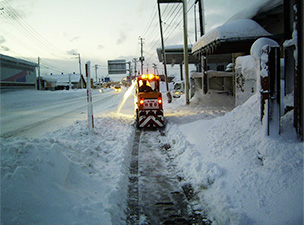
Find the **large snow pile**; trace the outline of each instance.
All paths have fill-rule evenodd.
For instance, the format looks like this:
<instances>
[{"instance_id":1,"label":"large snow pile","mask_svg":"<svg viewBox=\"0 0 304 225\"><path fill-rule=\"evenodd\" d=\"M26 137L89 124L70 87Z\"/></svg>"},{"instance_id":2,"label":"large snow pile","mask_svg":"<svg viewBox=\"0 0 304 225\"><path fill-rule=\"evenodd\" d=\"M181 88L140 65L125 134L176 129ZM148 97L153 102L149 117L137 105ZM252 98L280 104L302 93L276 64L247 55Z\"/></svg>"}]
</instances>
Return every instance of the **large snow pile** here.
<instances>
[{"instance_id":1,"label":"large snow pile","mask_svg":"<svg viewBox=\"0 0 304 225\"><path fill-rule=\"evenodd\" d=\"M87 121L78 121L72 126L36 139L16 138L1 139L1 224L119 224L125 219L124 210L126 206L128 177L129 156L130 148L128 144L133 134L132 120L120 117L114 114L101 117L95 120L95 135L90 135L87 126Z\"/></svg>"},{"instance_id":2,"label":"large snow pile","mask_svg":"<svg viewBox=\"0 0 304 225\"><path fill-rule=\"evenodd\" d=\"M236 58L235 69L235 102L236 106L243 104L246 101L255 93L260 85L261 84L257 84L258 72L259 71L258 66L258 62L253 56L249 55L245 56L240 56Z\"/></svg>"},{"instance_id":3,"label":"large snow pile","mask_svg":"<svg viewBox=\"0 0 304 225\"><path fill-rule=\"evenodd\" d=\"M303 224L303 144L297 141L296 134L292 125L292 113L284 116L282 122L285 129L279 138L265 137L259 117L259 95L255 94L244 104L229 112L225 116L209 120L200 120L178 126L171 124L167 127L171 144L175 152L176 162L181 172L185 177L186 182L190 182L199 196L203 207L206 206L210 217L214 220L214 224L260 224L258 225Z\"/></svg>"},{"instance_id":4,"label":"large snow pile","mask_svg":"<svg viewBox=\"0 0 304 225\"><path fill-rule=\"evenodd\" d=\"M198 92L197 90L191 101L191 106L195 106L198 105L204 106L205 110L206 108L213 109L219 109L228 110L230 111L234 106L234 100L233 96L229 95L225 94L227 93L220 94L215 90L209 90L205 95L203 90L199 90Z\"/></svg>"}]
</instances>

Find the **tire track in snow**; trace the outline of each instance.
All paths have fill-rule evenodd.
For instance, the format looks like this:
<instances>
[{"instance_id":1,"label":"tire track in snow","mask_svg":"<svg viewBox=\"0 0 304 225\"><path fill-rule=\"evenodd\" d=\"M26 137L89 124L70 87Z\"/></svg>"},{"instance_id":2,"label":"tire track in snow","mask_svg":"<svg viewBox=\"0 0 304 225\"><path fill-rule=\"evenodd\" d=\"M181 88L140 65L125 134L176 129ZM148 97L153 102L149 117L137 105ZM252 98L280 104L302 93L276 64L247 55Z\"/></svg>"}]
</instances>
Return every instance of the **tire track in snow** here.
<instances>
[{"instance_id":1,"label":"tire track in snow","mask_svg":"<svg viewBox=\"0 0 304 225\"><path fill-rule=\"evenodd\" d=\"M174 166L172 165L170 157L167 151L171 146L163 141L166 139L164 131L155 131L137 130L133 144L132 157L130 165L129 192L127 216L127 224L183 224L211 224L204 219L193 210L187 199L189 193L184 193L192 190L181 187Z\"/></svg>"},{"instance_id":2,"label":"tire track in snow","mask_svg":"<svg viewBox=\"0 0 304 225\"><path fill-rule=\"evenodd\" d=\"M130 165L129 185L128 196L128 205L127 220L127 224L138 224L139 220L139 210L140 212L139 205L139 201L138 196L139 192L138 187L138 151L141 132L141 131L137 129L135 133L135 135L132 148L132 153Z\"/></svg>"}]
</instances>

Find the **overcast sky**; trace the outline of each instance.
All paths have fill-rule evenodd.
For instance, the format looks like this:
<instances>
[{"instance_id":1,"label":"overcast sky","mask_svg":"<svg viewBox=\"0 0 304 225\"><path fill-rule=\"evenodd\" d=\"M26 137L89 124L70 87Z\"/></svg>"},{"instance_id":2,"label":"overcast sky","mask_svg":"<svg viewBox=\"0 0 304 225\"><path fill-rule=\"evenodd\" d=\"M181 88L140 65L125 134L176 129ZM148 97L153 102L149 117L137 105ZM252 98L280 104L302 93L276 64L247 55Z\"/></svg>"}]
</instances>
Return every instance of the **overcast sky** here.
<instances>
[{"instance_id":1,"label":"overcast sky","mask_svg":"<svg viewBox=\"0 0 304 225\"><path fill-rule=\"evenodd\" d=\"M43 65L58 69L64 72L77 71L78 65L77 59L71 59L74 53L80 53L83 65L89 59L93 65L98 63L102 72L106 74L106 61L113 59L125 59L129 61L140 56L139 36L144 37L144 54L146 58L146 64L158 63L155 49L160 46L159 25L157 11L157 0L88 0L84 1L76 0L0 0L0 28L0 50L1 54L18 57L35 59L39 56ZM268 0L204 0L206 32L226 22L231 16L250 5ZM183 29L181 4L162 4L161 8L164 24L164 34L166 38L166 45L183 44ZM195 0L188 0L188 25L189 43L194 44L194 11L193 4ZM56 62L49 59L56 59Z\"/></svg>"}]
</instances>

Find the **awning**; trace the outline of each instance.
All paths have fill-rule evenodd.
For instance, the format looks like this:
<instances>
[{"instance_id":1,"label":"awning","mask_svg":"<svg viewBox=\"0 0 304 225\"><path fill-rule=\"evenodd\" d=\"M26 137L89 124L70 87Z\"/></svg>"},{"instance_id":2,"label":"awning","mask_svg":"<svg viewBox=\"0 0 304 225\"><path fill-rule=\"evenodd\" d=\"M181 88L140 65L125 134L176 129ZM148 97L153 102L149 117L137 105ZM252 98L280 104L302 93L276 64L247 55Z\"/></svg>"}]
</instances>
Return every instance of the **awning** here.
<instances>
[{"instance_id":1,"label":"awning","mask_svg":"<svg viewBox=\"0 0 304 225\"><path fill-rule=\"evenodd\" d=\"M184 52L183 45L175 45L171 46L165 46L166 62L168 64L174 65L175 64L183 64L184 58ZM191 54L192 49L192 45L189 45L188 48L188 58L189 64L195 64L199 63L199 59L198 59ZM159 61L159 62L163 62L163 55L162 48L157 48L157 53Z\"/></svg>"},{"instance_id":2,"label":"awning","mask_svg":"<svg viewBox=\"0 0 304 225\"><path fill-rule=\"evenodd\" d=\"M202 36L192 47L192 54L196 55L200 53L207 55L216 54L222 54L229 53L244 52L249 53L251 46L254 42L256 40L261 37L266 37L274 39L278 37L278 35L273 35L268 32L259 25L259 24L252 20L248 19L243 19L239 20L236 20L218 27Z\"/></svg>"},{"instance_id":3,"label":"awning","mask_svg":"<svg viewBox=\"0 0 304 225\"><path fill-rule=\"evenodd\" d=\"M240 38L220 39L216 40L204 46L191 53L194 55L201 53L205 55L222 54L233 53L240 52L244 52L248 54L250 53L250 49L252 45L257 39L261 37L261 36L257 37L252 37ZM262 36L265 37L269 37L271 38L273 36Z\"/></svg>"}]
</instances>

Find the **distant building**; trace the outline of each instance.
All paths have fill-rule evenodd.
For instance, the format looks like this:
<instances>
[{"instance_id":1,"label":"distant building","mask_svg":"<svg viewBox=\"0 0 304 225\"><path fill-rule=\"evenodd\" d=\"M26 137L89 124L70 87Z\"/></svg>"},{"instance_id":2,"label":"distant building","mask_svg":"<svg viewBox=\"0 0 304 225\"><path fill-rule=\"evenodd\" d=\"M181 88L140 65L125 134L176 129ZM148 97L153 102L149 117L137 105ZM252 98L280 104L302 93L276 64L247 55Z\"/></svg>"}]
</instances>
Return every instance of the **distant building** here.
<instances>
[{"instance_id":1,"label":"distant building","mask_svg":"<svg viewBox=\"0 0 304 225\"><path fill-rule=\"evenodd\" d=\"M6 90L20 89L29 88L35 89L37 84L36 81L37 80L36 75L36 69L38 66L38 64L19 59L4 55L0 54L0 85L1 91Z\"/></svg>"},{"instance_id":2,"label":"distant building","mask_svg":"<svg viewBox=\"0 0 304 225\"><path fill-rule=\"evenodd\" d=\"M41 76L41 89L44 90L65 90L81 88L81 83L82 81L84 85L85 84L85 80L84 80L82 75L80 79L80 75L78 74L72 73L74 74L54 74L43 76Z\"/></svg>"}]
</instances>

